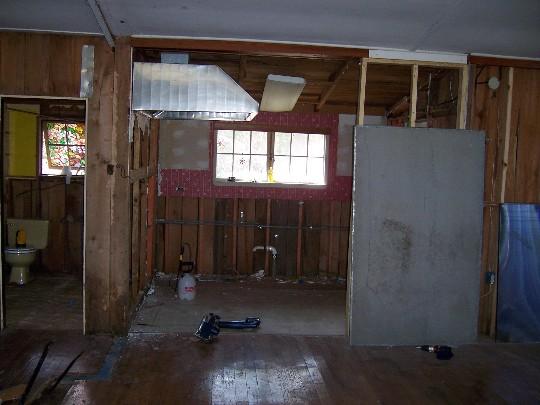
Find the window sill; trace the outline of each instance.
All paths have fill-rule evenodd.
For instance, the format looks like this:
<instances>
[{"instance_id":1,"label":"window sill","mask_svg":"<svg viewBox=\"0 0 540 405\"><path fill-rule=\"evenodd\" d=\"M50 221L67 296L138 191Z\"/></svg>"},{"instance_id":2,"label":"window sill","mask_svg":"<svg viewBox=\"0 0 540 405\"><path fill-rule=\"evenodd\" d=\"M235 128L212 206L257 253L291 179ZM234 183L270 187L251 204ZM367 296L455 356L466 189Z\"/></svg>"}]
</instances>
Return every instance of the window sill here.
<instances>
[{"instance_id":1,"label":"window sill","mask_svg":"<svg viewBox=\"0 0 540 405\"><path fill-rule=\"evenodd\" d=\"M294 188L317 189L325 189L327 186L327 184L322 185L316 184L294 183L259 183L255 182L233 181L235 182L224 180L214 179L213 184L216 186L235 187L233 186L242 187L249 187L272 188Z\"/></svg>"}]
</instances>

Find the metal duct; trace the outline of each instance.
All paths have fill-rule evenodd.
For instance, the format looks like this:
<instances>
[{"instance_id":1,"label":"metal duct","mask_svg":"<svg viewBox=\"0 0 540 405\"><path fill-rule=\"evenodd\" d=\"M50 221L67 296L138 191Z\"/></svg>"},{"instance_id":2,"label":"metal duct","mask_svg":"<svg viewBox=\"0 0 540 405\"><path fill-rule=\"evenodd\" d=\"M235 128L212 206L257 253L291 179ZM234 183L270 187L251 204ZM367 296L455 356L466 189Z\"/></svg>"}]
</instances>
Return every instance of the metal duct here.
<instances>
[{"instance_id":1,"label":"metal duct","mask_svg":"<svg viewBox=\"0 0 540 405\"><path fill-rule=\"evenodd\" d=\"M249 121L253 119L258 112L258 103L229 76L217 66L205 65L150 63L134 62L132 110L145 111L157 119L187 119L210 120Z\"/></svg>"}]
</instances>

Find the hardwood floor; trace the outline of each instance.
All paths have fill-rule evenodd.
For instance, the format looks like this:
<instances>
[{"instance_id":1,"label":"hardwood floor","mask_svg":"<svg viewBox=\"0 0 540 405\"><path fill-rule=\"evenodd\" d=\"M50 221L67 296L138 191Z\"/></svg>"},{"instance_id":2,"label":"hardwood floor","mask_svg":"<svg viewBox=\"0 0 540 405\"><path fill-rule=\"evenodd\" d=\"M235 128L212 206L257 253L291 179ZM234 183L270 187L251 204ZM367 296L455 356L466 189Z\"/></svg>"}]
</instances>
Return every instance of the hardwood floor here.
<instances>
[{"instance_id":1,"label":"hardwood floor","mask_svg":"<svg viewBox=\"0 0 540 405\"><path fill-rule=\"evenodd\" d=\"M111 346L111 339L106 337L88 337L62 332L46 332L40 333L19 331L0 335L0 390L27 381L45 341L55 340L39 379L45 379L58 373L82 348L86 351L61 387L62 396L48 403L79 404L371 404L458 404L507 403L531 404L540 402L540 344L501 344L487 343L463 346L454 349L455 357L448 361L438 361L433 354L420 351L412 347L349 347L343 337L312 337L242 334L221 335L213 344L202 344L190 336L174 335L133 335L119 346L122 351L117 356L105 355ZM113 368L111 373L101 372L108 367Z\"/></svg>"},{"instance_id":2,"label":"hardwood floor","mask_svg":"<svg viewBox=\"0 0 540 405\"><path fill-rule=\"evenodd\" d=\"M65 397L64 404L110 404L114 403L131 404L337 404L413 403L418 404L539 403L540 396L540 345L481 344L455 348L455 357L449 361L438 361L434 355L409 347L390 348L360 347L351 348L340 337L303 337L268 335L224 335L211 345L201 344L188 337L169 335L131 337L110 381L88 381L75 384Z\"/></svg>"}]
</instances>

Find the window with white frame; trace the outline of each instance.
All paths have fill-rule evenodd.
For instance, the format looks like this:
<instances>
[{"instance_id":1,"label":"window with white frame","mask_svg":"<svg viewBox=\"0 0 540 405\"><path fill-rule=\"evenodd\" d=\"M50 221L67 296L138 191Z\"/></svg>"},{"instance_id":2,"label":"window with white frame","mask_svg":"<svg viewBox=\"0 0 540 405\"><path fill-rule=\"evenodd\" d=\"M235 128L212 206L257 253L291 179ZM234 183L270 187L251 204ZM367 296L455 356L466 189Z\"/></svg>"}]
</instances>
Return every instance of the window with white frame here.
<instances>
[{"instance_id":1,"label":"window with white frame","mask_svg":"<svg viewBox=\"0 0 540 405\"><path fill-rule=\"evenodd\" d=\"M275 132L265 131L235 130L220 130L216 130L215 180L220 181L260 183L326 185L327 135L318 133Z\"/></svg>"}]
</instances>

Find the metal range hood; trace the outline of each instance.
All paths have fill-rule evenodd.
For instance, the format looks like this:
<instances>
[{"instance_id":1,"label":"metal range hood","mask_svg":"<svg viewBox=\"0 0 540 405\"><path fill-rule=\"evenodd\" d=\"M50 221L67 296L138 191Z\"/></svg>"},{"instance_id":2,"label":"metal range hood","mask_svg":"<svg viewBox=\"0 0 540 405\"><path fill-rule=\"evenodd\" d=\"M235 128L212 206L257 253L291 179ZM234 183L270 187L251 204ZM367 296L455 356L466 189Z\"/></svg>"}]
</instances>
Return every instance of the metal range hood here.
<instances>
[{"instance_id":1,"label":"metal range hood","mask_svg":"<svg viewBox=\"0 0 540 405\"><path fill-rule=\"evenodd\" d=\"M152 63L135 62L133 72L133 86L132 109L136 111L143 111L149 114L154 118L171 120L178 119L211 120L242 121L250 121L258 114L259 104L229 76L217 66L207 65Z\"/></svg>"}]
</instances>

